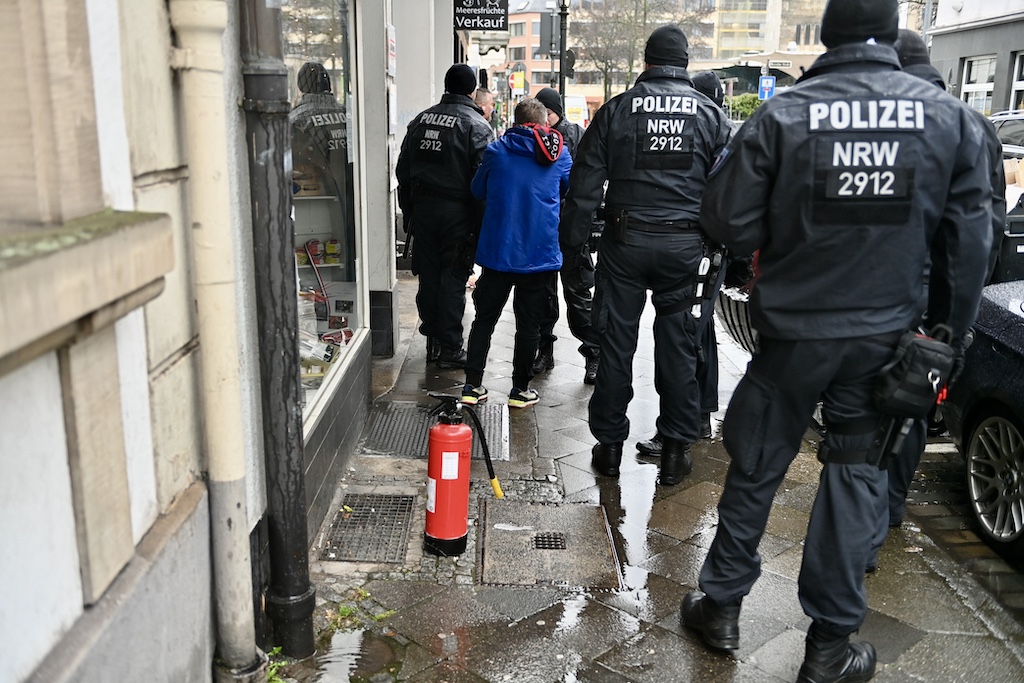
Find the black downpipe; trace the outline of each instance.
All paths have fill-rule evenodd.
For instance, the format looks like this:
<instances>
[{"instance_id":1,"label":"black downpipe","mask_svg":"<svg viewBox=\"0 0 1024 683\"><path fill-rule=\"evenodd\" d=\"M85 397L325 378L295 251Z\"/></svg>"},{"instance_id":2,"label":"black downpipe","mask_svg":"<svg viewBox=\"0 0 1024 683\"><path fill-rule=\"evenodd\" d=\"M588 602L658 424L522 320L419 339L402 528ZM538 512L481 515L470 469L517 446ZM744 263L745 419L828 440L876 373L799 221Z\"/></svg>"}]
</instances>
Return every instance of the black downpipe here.
<instances>
[{"instance_id":1,"label":"black downpipe","mask_svg":"<svg viewBox=\"0 0 1024 683\"><path fill-rule=\"evenodd\" d=\"M290 152L288 73L283 61L281 11L263 0L246 0L241 3L241 50L253 231L253 249L262 390L261 394L267 487L267 530L270 574L266 600L267 615L273 625L274 641L288 657L305 658L315 653L312 617L316 597L309 578L303 450L297 295L294 271L294 238L291 220L291 188L284 161Z\"/></svg>"}]
</instances>

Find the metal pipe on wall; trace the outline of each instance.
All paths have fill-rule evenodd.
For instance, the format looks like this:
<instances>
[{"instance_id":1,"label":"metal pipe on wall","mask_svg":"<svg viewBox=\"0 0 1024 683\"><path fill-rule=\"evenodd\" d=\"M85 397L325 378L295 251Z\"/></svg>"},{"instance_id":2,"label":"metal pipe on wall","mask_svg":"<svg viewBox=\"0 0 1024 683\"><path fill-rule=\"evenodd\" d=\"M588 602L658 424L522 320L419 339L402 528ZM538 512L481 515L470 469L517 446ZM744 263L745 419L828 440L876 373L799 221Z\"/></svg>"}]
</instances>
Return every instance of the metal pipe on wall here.
<instances>
[{"instance_id":1,"label":"metal pipe on wall","mask_svg":"<svg viewBox=\"0 0 1024 683\"><path fill-rule=\"evenodd\" d=\"M288 72L283 60L281 11L263 0L245 0L241 7L241 49L251 201L260 369L262 382L263 437L267 482L267 526L269 546L270 583L266 598L267 614L273 624L274 641L289 657L304 658L315 653L312 618L316 594L309 580L299 348L297 333L297 289L294 274L294 236L291 220L291 183L284 167L290 148Z\"/></svg>"},{"instance_id":2,"label":"metal pipe on wall","mask_svg":"<svg viewBox=\"0 0 1024 683\"><path fill-rule=\"evenodd\" d=\"M265 681L267 660L255 642L247 503L242 396L238 358L239 322L237 315L238 275L227 256L235 247L232 231L227 140L230 134L225 103L224 40L229 12L225 0L169 0L170 20L179 40L173 63L180 70L188 161L192 252L201 354L201 380L210 505L211 545L217 656L213 666L215 681Z\"/></svg>"}]
</instances>

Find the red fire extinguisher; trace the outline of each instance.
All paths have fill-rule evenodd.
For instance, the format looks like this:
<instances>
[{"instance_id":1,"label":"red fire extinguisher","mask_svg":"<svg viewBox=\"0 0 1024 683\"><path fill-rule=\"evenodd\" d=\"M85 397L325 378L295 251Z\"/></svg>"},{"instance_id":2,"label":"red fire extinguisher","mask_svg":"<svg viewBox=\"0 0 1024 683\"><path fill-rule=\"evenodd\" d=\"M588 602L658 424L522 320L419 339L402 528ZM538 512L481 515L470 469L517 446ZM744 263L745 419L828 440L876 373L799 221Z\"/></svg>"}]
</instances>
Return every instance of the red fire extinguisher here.
<instances>
[{"instance_id":1,"label":"red fire extinguisher","mask_svg":"<svg viewBox=\"0 0 1024 683\"><path fill-rule=\"evenodd\" d=\"M431 393L432 397L439 399L441 403L432 413L438 415L438 422L429 431L428 451L426 521L424 535L424 549L430 553L442 556L454 556L462 554L466 550L468 531L469 480L473 430L463 422L463 407L469 413L479 431L492 488L497 498L502 498L503 494L495 476L484 434L475 412L461 403L460 397Z\"/></svg>"}]
</instances>

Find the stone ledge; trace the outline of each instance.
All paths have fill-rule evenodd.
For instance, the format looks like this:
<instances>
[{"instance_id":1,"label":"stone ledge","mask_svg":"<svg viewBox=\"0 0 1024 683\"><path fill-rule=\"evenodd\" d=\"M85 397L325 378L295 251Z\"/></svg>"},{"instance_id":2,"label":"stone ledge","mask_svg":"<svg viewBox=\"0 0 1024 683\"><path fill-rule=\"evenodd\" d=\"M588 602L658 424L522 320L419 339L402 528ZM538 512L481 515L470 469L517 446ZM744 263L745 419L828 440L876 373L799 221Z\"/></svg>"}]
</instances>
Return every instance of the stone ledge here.
<instances>
[{"instance_id":1,"label":"stone ledge","mask_svg":"<svg viewBox=\"0 0 1024 683\"><path fill-rule=\"evenodd\" d=\"M170 217L159 214L107 211L72 221L57 229L38 230L0 237L0 360L144 288L159 292L152 286L174 267L173 238Z\"/></svg>"}]
</instances>

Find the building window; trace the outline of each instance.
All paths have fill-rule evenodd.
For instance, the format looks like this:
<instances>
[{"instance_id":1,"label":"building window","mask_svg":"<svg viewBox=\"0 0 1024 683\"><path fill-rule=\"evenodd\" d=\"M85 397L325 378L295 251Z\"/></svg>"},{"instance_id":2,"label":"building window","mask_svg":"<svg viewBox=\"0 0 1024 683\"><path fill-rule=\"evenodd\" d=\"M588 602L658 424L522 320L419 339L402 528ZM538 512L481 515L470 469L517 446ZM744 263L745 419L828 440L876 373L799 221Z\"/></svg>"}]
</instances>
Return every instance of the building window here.
<instances>
[{"instance_id":1,"label":"building window","mask_svg":"<svg viewBox=\"0 0 1024 683\"><path fill-rule=\"evenodd\" d=\"M548 71L538 71L534 70L531 75L531 83L535 85L549 86L551 82L552 72Z\"/></svg>"},{"instance_id":2,"label":"building window","mask_svg":"<svg viewBox=\"0 0 1024 683\"><path fill-rule=\"evenodd\" d=\"M539 36L541 32L540 25L540 21L532 21L532 35Z\"/></svg>"},{"instance_id":3,"label":"building window","mask_svg":"<svg viewBox=\"0 0 1024 683\"><path fill-rule=\"evenodd\" d=\"M519 22L515 23L509 23L510 36L512 37L525 36L525 22Z\"/></svg>"},{"instance_id":4,"label":"building window","mask_svg":"<svg viewBox=\"0 0 1024 683\"><path fill-rule=\"evenodd\" d=\"M508 50L508 60L511 62L524 61L526 56L526 47L509 47Z\"/></svg>"},{"instance_id":5,"label":"building window","mask_svg":"<svg viewBox=\"0 0 1024 683\"><path fill-rule=\"evenodd\" d=\"M965 60L961 98L971 107L987 116L991 114L996 60L994 55L970 58Z\"/></svg>"},{"instance_id":6,"label":"building window","mask_svg":"<svg viewBox=\"0 0 1024 683\"><path fill-rule=\"evenodd\" d=\"M796 27L795 38L794 42L798 45L802 44L802 31L803 25L799 24Z\"/></svg>"},{"instance_id":7,"label":"building window","mask_svg":"<svg viewBox=\"0 0 1024 683\"><path fill-rule=\"evenodd\" d=\"M1024 109L1024 53L1019 53L1016 55L1013 75L1012 89L1011 96L1011 109L1018 110Z\"/></svg>"}]
</instances>

